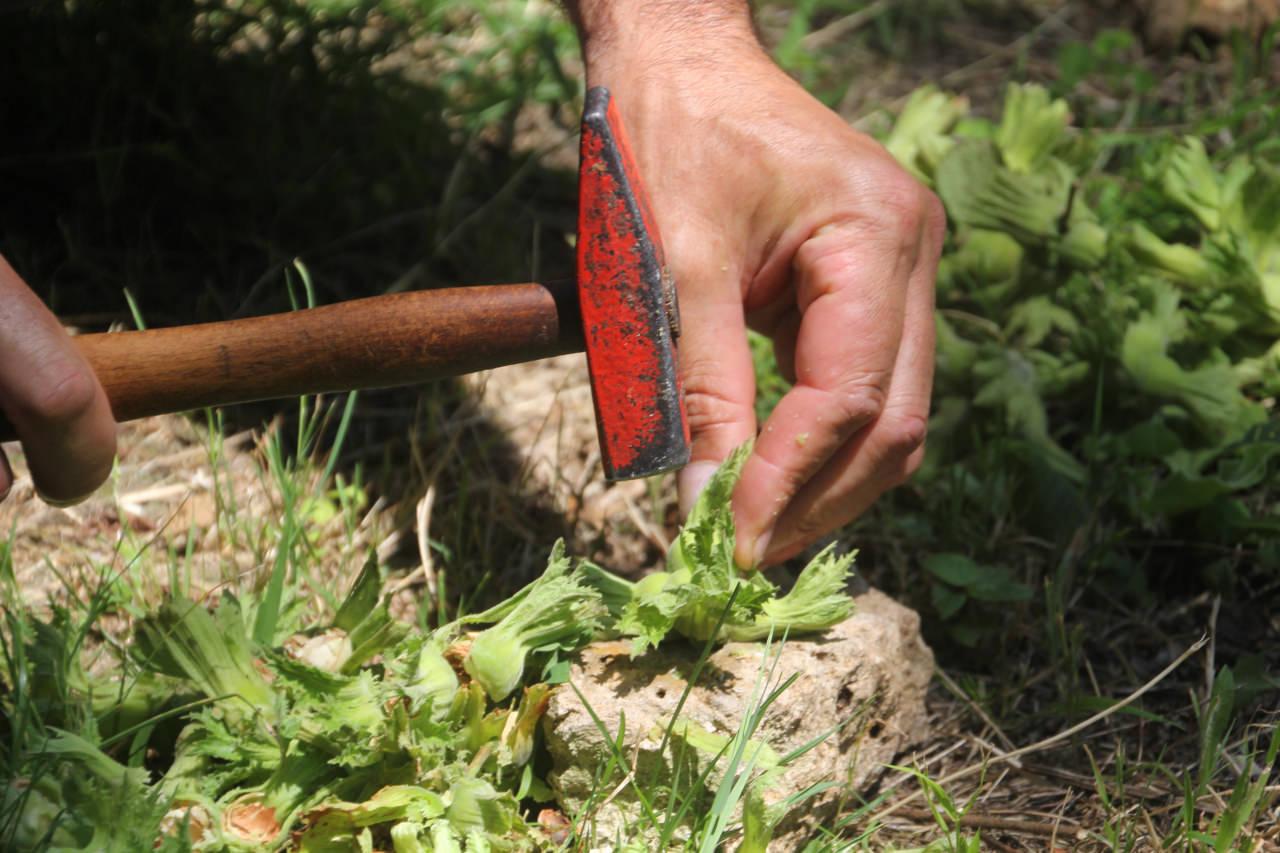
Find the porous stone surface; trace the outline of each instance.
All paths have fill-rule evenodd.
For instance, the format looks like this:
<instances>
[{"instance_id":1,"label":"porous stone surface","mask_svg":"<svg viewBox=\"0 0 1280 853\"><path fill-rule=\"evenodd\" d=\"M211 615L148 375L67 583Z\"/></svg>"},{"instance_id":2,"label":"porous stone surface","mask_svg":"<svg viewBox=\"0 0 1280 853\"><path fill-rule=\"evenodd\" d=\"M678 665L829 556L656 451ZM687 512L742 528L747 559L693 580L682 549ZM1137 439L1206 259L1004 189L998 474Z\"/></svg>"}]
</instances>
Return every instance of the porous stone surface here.
<instances>
[{"instance_id":1,"label":"porous stone surface","mask_svg":"<svg viewBox=\"0 0 1280 853\"><path fill-rule=\"evenodd\" d=\"M840 783L793 810L778 826L770 850L798 849L817 827L830 820L842 795L868 788L898 754L927 737L925 695L933 670L933 655L921 638L917 613L872 590L858 595L853 616L821 635L775 643L766 661L766 644L733 642L714 651L682 706L677 708L701 650L691 644L668 643L633 660L628 642L601 642L586 648L574 662L569 683L554 690L543 724L554 766L547 779L566 814L588 818L594 831L594 849L606 850L644 834L638 800L620 770L602 780L611 753L600 726L615 739L622 730L622 750L631 775L645 791L662 790L680 761L680 785L687 790L690 778L711 763L714 757L670 744L659 753L668 720L683 720L712 735L733 736L762 679L762 670L771 669L775 682L799 675L766 714L754 737L780 757L841 726L815 748L795 760L768 789L765 802L774 802L828 780ZM708 806L716 787L713 780L705 799Z\"/></svg>"}]
</instances>

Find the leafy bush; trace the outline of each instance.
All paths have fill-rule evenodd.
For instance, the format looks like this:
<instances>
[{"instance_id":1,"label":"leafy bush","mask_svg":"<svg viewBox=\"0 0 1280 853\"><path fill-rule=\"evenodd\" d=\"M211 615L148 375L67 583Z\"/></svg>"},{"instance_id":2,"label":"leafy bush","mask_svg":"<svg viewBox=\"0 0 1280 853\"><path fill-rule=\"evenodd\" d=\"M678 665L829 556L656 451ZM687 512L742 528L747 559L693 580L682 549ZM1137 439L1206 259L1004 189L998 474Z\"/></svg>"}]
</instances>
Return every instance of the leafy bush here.
<instances>
[{"instance_id":1,"label":"leafy bush","mask_svg":"<svg viewBox=\"0 0 1280 853\"><path fill-rule=\"evenodd\" d=\"M867 535L899 535L910 541L911 561L924 560L931 609L965 644L991 638L993 609L981 603L1026 601L1056 560L1082 563L1114 585L1141 591L1144 581L1179 573L1220 581L1230 573L1230 548L1252 551L1261 570L1280 569L1280 424L1271 414L1280 385L1280 169L1264 144L1213 155L1199 137L1161 130L1123 135L1074 129L1068 103L1035 85L1010 85L999 121L971 115L967 101L927 86L912 94L884 142L892 154L940 195L948 213L949 231L938 279L936 378L927 459L912 488L888 500L851 537L867 546ZM757 341L758 372L766 379L762 413L783 389ZM1182 547L1159 553L1149 543L1177 538Z\"/></svg>"}]
</instances>

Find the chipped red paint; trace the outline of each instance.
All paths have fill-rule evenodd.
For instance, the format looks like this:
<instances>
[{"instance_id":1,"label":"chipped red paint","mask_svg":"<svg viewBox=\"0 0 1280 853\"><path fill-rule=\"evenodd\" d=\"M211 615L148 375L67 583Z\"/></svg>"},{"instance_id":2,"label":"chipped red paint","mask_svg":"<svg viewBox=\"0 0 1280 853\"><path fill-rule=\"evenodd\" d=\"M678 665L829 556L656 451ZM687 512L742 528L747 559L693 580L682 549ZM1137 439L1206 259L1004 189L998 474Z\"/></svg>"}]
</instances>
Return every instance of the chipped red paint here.
<instances>
[{"instance_id":1,"label":"chipped red paint","mask_svg":"<svg viewBox=\"0 0 1280 853\"><path fill-rule=\"evenodd\" d=\"M589 90L583 117L579 179L578 284L585 339L606 478L615 480L646 476L677 468L689 462L689 437L677 367L674 324L674 288L670 288L661 243L618 115L607 90L599 87Z\"/></svg>"}]
</instances>

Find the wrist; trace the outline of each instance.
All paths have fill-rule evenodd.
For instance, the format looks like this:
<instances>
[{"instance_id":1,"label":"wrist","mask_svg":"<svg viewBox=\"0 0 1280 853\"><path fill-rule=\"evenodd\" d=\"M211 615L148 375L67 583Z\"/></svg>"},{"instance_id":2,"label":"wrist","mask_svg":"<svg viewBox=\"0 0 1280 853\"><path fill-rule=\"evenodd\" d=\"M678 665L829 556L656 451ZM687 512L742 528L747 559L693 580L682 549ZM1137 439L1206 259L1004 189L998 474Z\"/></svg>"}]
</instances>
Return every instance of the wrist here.
<instances>
[{"instance_id":1,"label":"wrist","mask_svg":"<svg viewBox=\"0 0 1280 853\"><path fill-rule=\"evenodd\" d=\"M629 78L648 76L650 72L705 71L708 67L764 55L754 31L750 10L746 0L568 0L567 5L578 31L588 80L591 84L615 87Z\"/></svg>"}]
</instances>

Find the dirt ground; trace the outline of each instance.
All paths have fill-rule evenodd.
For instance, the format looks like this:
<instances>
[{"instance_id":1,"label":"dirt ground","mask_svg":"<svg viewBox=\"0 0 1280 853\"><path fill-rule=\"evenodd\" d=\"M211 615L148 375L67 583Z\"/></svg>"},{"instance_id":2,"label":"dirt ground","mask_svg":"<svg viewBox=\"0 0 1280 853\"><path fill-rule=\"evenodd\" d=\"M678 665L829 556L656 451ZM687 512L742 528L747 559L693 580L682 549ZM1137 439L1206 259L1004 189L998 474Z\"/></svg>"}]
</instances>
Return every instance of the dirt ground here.
<instances>
[{"instance_id":1,"label":"dirt ground","mask_svg":"<svg viewBox=\"0 0 1280 853\"><path fill-rule=\"evenodd\" d=\"M376 484L353 532L334 521L324 530L318 575L336 579L370 546L400 571L400 613L411 619L419 601L438 584L444 561L430 540L458 540L470 514L487 513L485 527L465 535L491 540L508 562L508 583L537 571L554 536L566 536L570 552L637 574L657 565L675 529L672 481L606 484L602 481L584 358L565 356L472 375L460 381L457 405L434 407L407 393L372 396L361 417L414 423L409 439L386 439L387 428L358 426L342 467L389 457L396 475ZM263 473L264 438L274 428L233 430L221 440L218 462L210 462L210 436L201 421L172 415L123 426L118 471L111 486L77 508L55 509L38 502L15 447L7 446L18 473L18 485L0 509L0 528L13 531L11 556L24 597L33 605L93 586L103 565L124 573L143 598L160 595L168 583L162 559L138 558L138 571L125 570L144 544L153 553L182 555L210 593L229 583L256 583L269 558L220 526L231 495L241 517L268 518L279 510L277 495ZM1034 721L1051 715L1049 686L1062 675L1049 670L1011 673L1024 695L1007 703L1010 716L1029 722L1010 733L964 693L976 683L961 673L940 672L929 701L935 736L903 761L944 780L956 801L974 800L961 825L980 832L989 850L1104 850L1109 825L1150 826L1131 849L1152 849L1161 822L1182 803L1177 781L1148 771L1121 780L1118 807L1103 808L1089 762L1111 774L1119 763L1158 758L1170 766L1186 766L1198 750L1193 728L1171 737L1147 716L1115 712L1088 730L1013 758L1010 754L1059 735ZM1131 4L1005 3L1022 7L1018 27L999 17L942 23L946 48L917 61L885 61L883 54L851 50L839 69L854 78L837 107L853 124L871 129L908 93L926 80L965 93L980 111L994 109L1015 63L1032 77L1052 75L1054 48L1114 24L1137 25ZM1189 624L1210 625L1207 650L1159 685L1160 710L1188 721L1212 659L1217 626L1229 620L1212 596L1155 619L1136 613L1133 625L1116 627L1117 660L1097 663L1096 680L1139 689L1123 656L1141 654L1172 663L1183 648L1173 641ZM923 800L901 800L884 813L878 843L921 844L937 836L937 824ZM847 42L872 19L855 15L826 20L806 37L815 48ZM531 118L523 131L528 145L559 150L556 125ZM1186 11L1155 3L1165 30L1215 24ZM1273 808L1260 838L1262 849L1280 849L1280 812ZM786 19L768 6L761 12L761 30L775 39ZM1209 793L1201 804L1207 815L1223 808L1227 792ZM1180 55L1163 67L1172 72L1203 60ZM1261 635L1280 637L1276 615ZM1243 737L1275 721L1259 720ZM878 792L902 780L890 775ZM876 565L859 567L874 579Z\"/></svg>"},{"instance_id":2,"label":"dirt ground","mask_svg":"<svg viewBox=\"0 0 1280 853\"><path fill-rule=\"evenodd\" d=\"M21 589L32 606L98 587L104 566L128 579L131 601L157 600L167 587L165 554L183 554L206 593L258 582L270 570L270 554L256 553L220 524L219 501L233 494L244 517L268 517L279 511L277 491L263 478L263 433L242 432L224 438L220 461L211 465L205 427L174 415L125 425L115 487L72 509L48 508L35 496L17 453L18 486L0 509L0 525L14 531L11 553ZM1012 735L957 685L966 675L941 668L928 699L933 736L898 761L941 781L956 802L969 805L959 825L982 836L985 850L1106 850L1108 826L1150 826L1149 836L1131 850L1153 849L1159 826L1183 802L1178 780L1139 767L1147 760L1174 767L1193 760L1199 745L1193 727L1171 737L1167 727L1147 715L1113 714L1066 740L1057 729L1024 724ZM580 358L569 356L468 378L478 404L472 416L492 419L522 452L507 488L564 516L572 552L640 570L654 565L670 534L671 525L653 517L653 507L669 507L670 493L650 494L644 482L605 486L599 478L589 392ZM378 502L365 511L352 539L335 524L319 526L317 579L339 586L368 547L403 567L391 583L397 590L398 616L412 620L438 580L419 543L431 535L431 503L440 498L429 488L408 522L397 525L397 508ZM891 772L863 796L868 800L896 788L902 792L879 809L875 847L924 845L939 836L934 815L905 773ZM1213 671L1211 645L1207 662L1192 659L1159 685L1160 700L1144 706L1185 720L1206 675ZM1024 695L1008 716L1022 721L1059 716L1051 705L1057 672L1013 673ZM1088 761L1110 774L1127 762L1133 769L1110 795L1123 801L1119 809L1103 807ZM1097 678L1139 688L1125 677L1123 661L1097 661ZM1257 850L1280 849L1280 815L1273 809ZM103 641L125 634L127 617L102 620ZM1208 793L1199 808L1208 816L1225 807L1226 791ZM1182 618L1194 620L1216 603L1191 602ZM1151 653L1171 659L1170 642L1150 642ZM1138 654L1141 646L1118 634L1116 643ZM1275 724L1256 719L1241 738Z\"/></svg>"}]
</instances>

